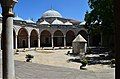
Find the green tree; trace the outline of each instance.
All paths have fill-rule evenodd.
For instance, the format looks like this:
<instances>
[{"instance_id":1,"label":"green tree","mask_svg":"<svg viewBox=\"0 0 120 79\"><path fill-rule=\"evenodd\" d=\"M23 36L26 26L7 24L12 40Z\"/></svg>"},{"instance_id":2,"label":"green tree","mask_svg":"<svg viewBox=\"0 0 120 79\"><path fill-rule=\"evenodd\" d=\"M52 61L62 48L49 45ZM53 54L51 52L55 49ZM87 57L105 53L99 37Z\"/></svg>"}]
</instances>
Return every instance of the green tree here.
<instances>
[{"instance_id":1,"label":"green tree","mask_svg":"<svg viewBox=\"0 0 120 79\"><path fill-rule=\"evenodd\" d=\"M109 39L113 38L114 34L114 28L113 30L114 26L114 11L113 7L114 8L113 4L113 0L88 0L89 8L90 6L91 10L89 13L88 11L86 12L84 20L86 21L86 27L88 28L89 34L93 35L97 34L101 34L105 36L103 38L109 41L106 42L110 43L112 41Z\"/></svg>"}]
</instances>

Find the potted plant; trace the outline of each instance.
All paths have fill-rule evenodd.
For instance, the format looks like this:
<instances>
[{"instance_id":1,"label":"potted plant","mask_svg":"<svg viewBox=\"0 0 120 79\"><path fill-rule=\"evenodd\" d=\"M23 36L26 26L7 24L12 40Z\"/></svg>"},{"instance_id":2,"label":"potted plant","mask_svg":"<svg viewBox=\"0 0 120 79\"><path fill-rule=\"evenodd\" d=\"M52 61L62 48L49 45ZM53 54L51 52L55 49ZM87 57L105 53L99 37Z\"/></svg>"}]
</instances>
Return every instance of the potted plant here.
<instances>
[{"instance_id":1,"label":"potted plant","mask_svg":"<svg viewBox=\"0 0 120 79\"><path fill-rule=\"evenodd\" d=\"M30 54L27 54L25 58L26 58L26 62L30 62L33 57L34 59L34 56Z\"/></svg>"},{"instance_id":2,"label":"potted plant","mask_svg":"<svg viewBox=\"0 0 120 79\"><path fill-rule=\"evenodd\" d=\"M84 69L82 68L84 67L88 64L88 60L86 59L81 59L80 61L82 65L81 64L80 69Z\"/></svg>"},{"instance_id":3,"label":"potted plant","mask_svg":"<svg viewBox=\"0 0 120 79\"><path fill-rule=\"evenodd\" d=\"M115 61L116 63L115 59L111 59L111 68L115 67Z\"/></svg>"}]
</instances>

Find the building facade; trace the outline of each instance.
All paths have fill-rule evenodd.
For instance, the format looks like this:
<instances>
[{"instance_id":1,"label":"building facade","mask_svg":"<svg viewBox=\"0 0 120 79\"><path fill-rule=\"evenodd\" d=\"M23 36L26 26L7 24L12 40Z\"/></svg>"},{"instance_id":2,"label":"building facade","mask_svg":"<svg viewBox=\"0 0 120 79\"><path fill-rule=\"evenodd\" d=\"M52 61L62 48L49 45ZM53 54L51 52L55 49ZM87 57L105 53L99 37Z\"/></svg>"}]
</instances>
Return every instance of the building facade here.
<instances>
[{"instance_id":1,"label":"building facade","mask_svg":"<svg viewBox=\"0 0 120 79\"><path fill-rule=\"evenodd\" d=\"M68 47L72 46L72 42L75 37L79 34L81 34L87 41L87 31L83 26L81 22L74 20L62 17L62 15L57 11L52 9L43 13L43 15L39 18L37 22L33 22L33 21L29 19L30 20L24 20L18 16L14 17L13 36L14 45L14 49L23 48L34 48L53 47L51 48L58 47ZM2 17L0 14L0 41L1 39L0 50L2 47L2 39L3 41L1 34L2 36Z\"/></svg>"}]
</instances>

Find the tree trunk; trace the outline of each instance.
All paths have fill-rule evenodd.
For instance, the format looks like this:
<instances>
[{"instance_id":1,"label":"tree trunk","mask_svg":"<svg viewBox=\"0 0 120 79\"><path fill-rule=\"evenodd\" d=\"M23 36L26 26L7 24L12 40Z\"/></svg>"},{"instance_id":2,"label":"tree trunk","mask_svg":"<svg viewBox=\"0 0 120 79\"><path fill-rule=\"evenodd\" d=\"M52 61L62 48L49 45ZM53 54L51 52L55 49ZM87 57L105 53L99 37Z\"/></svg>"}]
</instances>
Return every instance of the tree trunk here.
<instances>
[{"instance_id":1,"label":"tree trunk","mask_svg":"<svg viewBox=\"0 0 120 79\"><path fill-rule=\"evenodd\" d=\"M115 69L116 72L116 76L115 74L116 78L114 79L120 79L120 1L118 0L114 0L114 4L115 18L115 45L116 59L116 71Z\"/></svg>"}]
</instances>

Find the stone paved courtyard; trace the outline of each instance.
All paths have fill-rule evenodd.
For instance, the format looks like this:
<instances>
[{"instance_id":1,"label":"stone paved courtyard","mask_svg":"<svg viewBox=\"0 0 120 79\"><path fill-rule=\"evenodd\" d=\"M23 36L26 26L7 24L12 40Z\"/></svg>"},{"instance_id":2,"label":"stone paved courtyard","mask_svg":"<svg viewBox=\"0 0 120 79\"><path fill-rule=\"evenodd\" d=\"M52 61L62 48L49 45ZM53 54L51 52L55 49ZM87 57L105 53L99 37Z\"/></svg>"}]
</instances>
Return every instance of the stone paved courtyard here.
<instances>
[{"instance_id":1,"label":"stone paved courtyard","mask_svg":"<svg viewBox=\"0 0 120 79\"><path fill-rule=\"evenodd\" d=\"M71 51L70 49L68 50L57 50L51 51L53 50L47 50L50 52L47 52L43 51L45 52L37 51L38 52L33 51L21 52L17 55L15 55L15 62L16 78L19 79L115 79L114 77L115 69L113 68L108 67L110 66L98 65L93 65L87 66L87 70L81 70L79 69L80 63L70 62L68 64L67 60L72 58L74 58L66 55L64 54L68 52L66 51ZM36 57L31 61L33 62L24 62L25 60L25 55L28 54L28 53L33 55ZM1 60L1 56L0 58L0 78L2 77L2 73Z\"/></svg>"}]
</instances>

